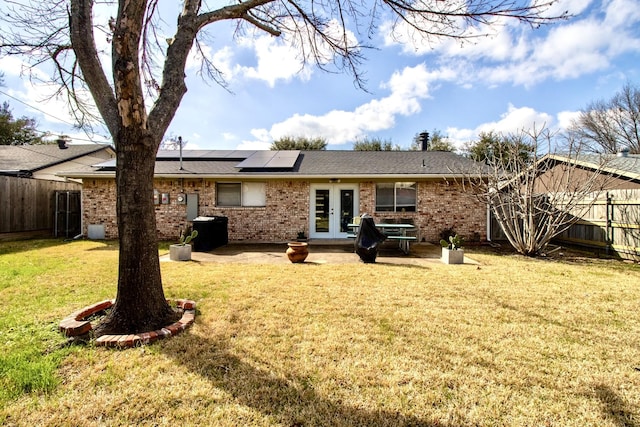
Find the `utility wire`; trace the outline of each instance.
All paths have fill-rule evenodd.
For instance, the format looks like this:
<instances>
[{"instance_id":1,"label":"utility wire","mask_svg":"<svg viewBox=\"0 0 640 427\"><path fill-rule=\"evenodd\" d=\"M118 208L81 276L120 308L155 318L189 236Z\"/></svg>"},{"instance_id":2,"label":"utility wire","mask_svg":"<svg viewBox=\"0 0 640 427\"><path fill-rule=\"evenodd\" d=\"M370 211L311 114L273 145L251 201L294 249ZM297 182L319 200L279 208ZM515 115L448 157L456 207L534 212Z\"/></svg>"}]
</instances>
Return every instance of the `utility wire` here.
<instances>
[{"instance_id":1,"label":"utility wire","mask_svg":"<svg viewBox=\"0 0 640 427\"><path fill-rule=\"evenodd\" d=\"M71 126L74 126L74 124L68 122L68 121L61 119L46 112L41 109L31 105L23 101L18 98L7 93L1 90L0 89L0 94L2 94L26 106L42 113L48 116L64 123Z\"/></svg>"},{"instance_id":2,"label":"utility wire","mask_svg":"<svg viewBox=\"0 0 640 427\"><path fill-rule=\"evenodd\" d=\"M58 117L52 115L37 107L31 105L14 96L11 95L1 90L0 89L0 93L22 104L43 114L47 116L57 120L72 127L76 127L75 125L69 122ZM73 138L77 140L90 142L96 144L105 144L100 142L89 139L77 138ZM45 135L53 134L52 132L39 130L35 130Z\"/></svg>"},{"instance_id":3,"label":"utility wire","mask_svg":"<svg viewBox=\"0 0 640 427\"><path fill-rule=\"evenodd\" d=\"M14 147L19 147L20 149L34 153L44 157L47 157L55 160L86 166L85 164L65 157L61 157L51 154L42 152L37 150L31 149L29 145L17 145ZM65 120L61 119L23 101L18 98L0 90L0 93L28 107L40 112L45 115L53 118L61 122L74 127L74 125ZM110 145L103 143L87 139L74 137L74 140L86 141L98 145ZM53 134L52 132L35 129L35 131L45 135L49 135Z\"/></svg>"}]
</instances>

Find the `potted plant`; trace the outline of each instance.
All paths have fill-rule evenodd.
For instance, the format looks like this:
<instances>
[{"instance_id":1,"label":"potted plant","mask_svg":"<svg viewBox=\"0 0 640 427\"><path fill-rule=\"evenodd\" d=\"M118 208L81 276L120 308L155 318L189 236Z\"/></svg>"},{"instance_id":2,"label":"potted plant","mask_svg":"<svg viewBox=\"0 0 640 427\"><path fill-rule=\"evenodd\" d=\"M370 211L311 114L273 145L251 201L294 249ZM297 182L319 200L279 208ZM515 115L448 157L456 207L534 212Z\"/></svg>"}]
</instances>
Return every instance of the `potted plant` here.
<instances>
[{"instance_id":1,"label":"potted plant","mask_svg":"<svg viewBox=\"0 0 640 427\"><path fill-rule=\"evenodd\" d=\"M170 260L175 261L187 261L191 260L191 256L192 248L190 242L198 236L198 231L194 230L189 233L187 228L184 233L180 232L179 242L175 244L170 245Z\"/></svg>"},{"instance_id":2,"label":"potted plant","mask_svg":"<svg viewBox=\"0 0 640 427\"><path fill-rule=\"evenodd\" d=\"M448 241L444 239L440 240L440 243L442 247L442 262L446 264L464 264L464 251L462 250L462 246L464 242L464 239L456 234L449 237Z\"/></svg>"},{"instance_id":3,"label":"potted plant","mask_svg":"<svg viewBox=\"0 0 640 427\"><path fill-rule=\"evenodd\" d=\"M304 229L303 231L299 231L297 234L297 239L295 239L299 242L306 242L307 240L307 238Z\"/></svg>"}]
</instances>

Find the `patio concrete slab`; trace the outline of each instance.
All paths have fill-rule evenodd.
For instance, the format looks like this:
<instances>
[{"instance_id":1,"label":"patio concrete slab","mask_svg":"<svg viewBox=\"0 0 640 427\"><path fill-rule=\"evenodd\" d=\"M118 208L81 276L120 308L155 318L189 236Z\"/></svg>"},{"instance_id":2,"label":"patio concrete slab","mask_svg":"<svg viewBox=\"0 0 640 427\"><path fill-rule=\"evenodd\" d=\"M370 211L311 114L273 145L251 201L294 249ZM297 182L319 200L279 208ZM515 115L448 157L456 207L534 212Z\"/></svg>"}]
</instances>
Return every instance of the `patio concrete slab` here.
<instances>
[{"instance_id":1,"label":"patio concrete slab","mask_svg":"<svg viewBox=\"0 0 640 427\"><path fill-rule=\"evenodd\" d=\"M239 243L233 242L208 252L192 252L192 262L241 263L284 264L291 264L286 254L287 243L274 244L256 243ZM383 245L376 259L376 264L411 265L422 265L426 263L440 263L441 247L428 243L419 243L411 245L410 253L406 255L399 250L397 244L389 242ZM353 241L342 242L333 240L329 241L310 240L309 245L309 254L303 264L328 264L361 263L360 257L355 253ZM465 257L465 264L476 264L473 260ZM161 261L169 261L169 254L161 256Z\"/></svg>"}]
</instances>

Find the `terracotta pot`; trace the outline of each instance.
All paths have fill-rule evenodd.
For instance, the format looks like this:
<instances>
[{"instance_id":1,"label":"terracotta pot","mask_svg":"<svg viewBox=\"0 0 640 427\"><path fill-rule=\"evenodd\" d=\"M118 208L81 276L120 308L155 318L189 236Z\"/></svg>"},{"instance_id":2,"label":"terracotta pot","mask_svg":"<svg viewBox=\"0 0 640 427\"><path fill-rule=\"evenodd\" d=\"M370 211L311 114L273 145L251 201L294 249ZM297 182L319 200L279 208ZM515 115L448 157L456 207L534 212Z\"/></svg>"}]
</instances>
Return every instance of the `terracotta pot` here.
<instances>
[{"instance_id":1,"label":"terracotta pot","mask_svg":"<svg viewBox=\"0 0 640 427\"><path fill-rule=\"evenodd\" d=\"M302 242L288 242L288 248L286 251L287 256L292 263L300 263L304 262L308 255L308 243Z\"/></svg>"}]
</instances>

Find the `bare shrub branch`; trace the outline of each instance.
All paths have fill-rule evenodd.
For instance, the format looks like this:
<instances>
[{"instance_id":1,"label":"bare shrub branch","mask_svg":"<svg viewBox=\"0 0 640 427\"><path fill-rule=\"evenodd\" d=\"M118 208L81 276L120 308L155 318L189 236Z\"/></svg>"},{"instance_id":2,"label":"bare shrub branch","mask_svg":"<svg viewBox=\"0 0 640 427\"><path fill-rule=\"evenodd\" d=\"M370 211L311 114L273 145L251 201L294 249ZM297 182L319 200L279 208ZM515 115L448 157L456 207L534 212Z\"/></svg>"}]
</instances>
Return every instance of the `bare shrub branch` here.
<instances>
[{"instance_id":1,"label":"bare shrub branch","mask_svg":"<svg viewBox=\"0 0 640 427\"><path fill-rule=\"evenodd\" d=\"M486 158L482 178L476 171L466 174L465 185L480 200L489 206L494 217L500 225L508 241L518 252L528 256L538 256L550 241L580 219L597 200L611 178L603 173L608 160L604 155L595 157L596 168L585 167L585 155L582 144L574 140L568 141L561 153L554 152L556 145L553 134L545 128L539 130L535 129L504 137L505 142L497 156ZM529 147L529 156L522 156L522 147ZM593 166L594 156L587 159Z\"/></svg>"}]
</instances>

